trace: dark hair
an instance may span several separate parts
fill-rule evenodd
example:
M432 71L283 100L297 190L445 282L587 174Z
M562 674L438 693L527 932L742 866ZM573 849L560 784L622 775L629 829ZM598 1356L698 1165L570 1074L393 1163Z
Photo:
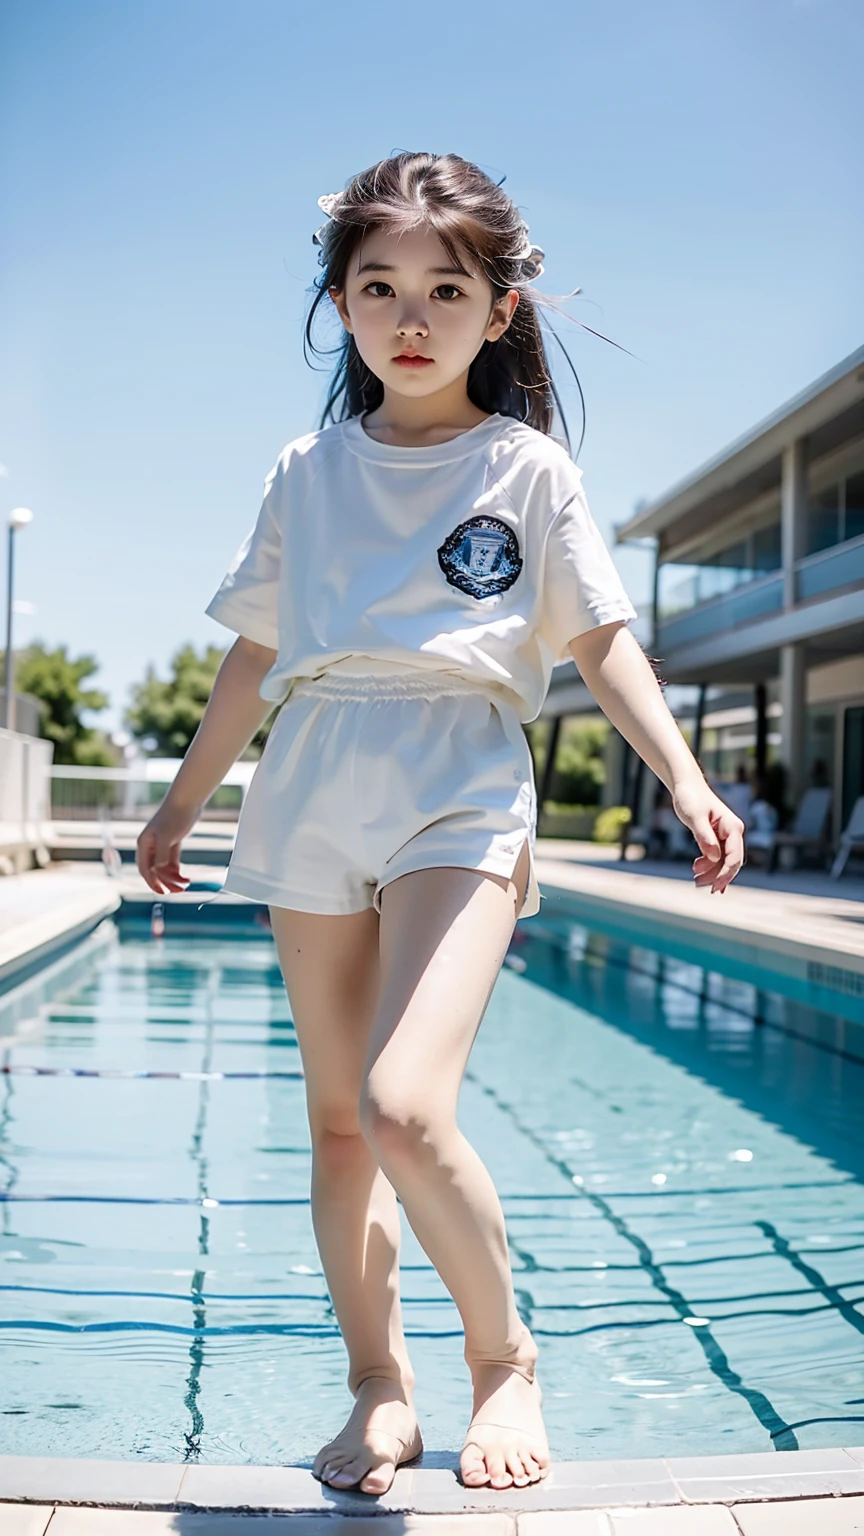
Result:
M372 227L405 231L427 226L436 232L451 259L459 261L459 247L481 267L498 299L510 289L518 290L520 298L509 327L497 341L484 341L468 370L467 389L471 402L484 411L512 416L545 433L551 432L555 405L559 410L569 446L569 437L557 390L552 380L541 331L539 305L543 298L527 286L542 271L540 247L527 247L527 229L515 204L480 168L456 155L404 152L381 161L352 177L342 193L335 195L333 217L317 235L323 272L313 285L316 291L306 323L305 338L315 355L324 355L311 339L314 318L329 289L344 290L350 257L364 231ZM345 332L319 424L353 417L376 408L383 398L383 384L364 363L352 334Z

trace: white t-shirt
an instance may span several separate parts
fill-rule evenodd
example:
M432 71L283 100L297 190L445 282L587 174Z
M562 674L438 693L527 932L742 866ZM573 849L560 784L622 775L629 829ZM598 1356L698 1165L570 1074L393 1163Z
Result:
M526 722L539 714L556 660L568 658L567 642L594 626L637 616L582 492L582 474L559 444L525 423L498 413L442 445L411 447L382 444L368 435L358 416L297 438L285 447L267 478L260 514L205 612L228 628L279 653L261 685L261 698L280 702L288 695L293 678L318 676L329 667L356 656L454 673L506 692Z

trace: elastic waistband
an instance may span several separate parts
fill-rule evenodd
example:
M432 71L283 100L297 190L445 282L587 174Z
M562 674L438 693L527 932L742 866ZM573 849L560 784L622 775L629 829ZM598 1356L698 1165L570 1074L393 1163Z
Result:
M430 699L450 695L479 694L489 696L498 692L493 685L484 685L456 675L418 668L412 672L408 670L388 672L380 671L354 675L327 670L318 678L300 678L295 681L290 697L309 694L341 702L360 702L374 700Z

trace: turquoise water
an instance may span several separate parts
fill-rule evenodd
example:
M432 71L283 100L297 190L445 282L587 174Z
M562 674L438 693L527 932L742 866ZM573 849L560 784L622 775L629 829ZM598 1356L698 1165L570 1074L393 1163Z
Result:
M552 1453L563 1459L803 1448L864 1442L864 1140L861 1133L864 1073L851 1004L834 1019L777 990L719 974L708 956L684 961L578 923L550 902L541 917L521 926L472 1054L460 1101L460 1123L492 1171L505 1210L519 1304L537 1339ZM315 1249L308 1205L309 1144L298 1050L272 944L265 934L238 941L207 932L156 941L108 923L71 961L61 962L48 1001L33 982L0 1000L0 1110L0 1452L214 1462L307 1463L347 1413L346 1362ZM458 1450L471 1405L458 1314L403 1218L403 1311L418 1380L418 1402L427 1450Z

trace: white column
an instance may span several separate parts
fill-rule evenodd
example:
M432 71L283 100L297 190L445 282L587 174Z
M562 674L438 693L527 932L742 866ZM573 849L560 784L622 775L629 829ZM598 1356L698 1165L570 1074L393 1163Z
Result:
M799 438L783 450L781 477L781 547L784 578L784 607L791 608L796 604L796 564L806 553L807 467L805 440ZM806 786L803 761L806 696L805 654L803 645L789 644L780 649L781 758L788 770L788 796L792 805L796 806Z
M784 577L784 607L793 607L796 601L795 578L795 565L806 553L807 468L804 439L798 439L783 450L781 477L781 546Z
M780 648L781 747L780 756L788 771L788 798L792 806L796 807L806 787L804 768L804 739L806 696L806 673L804 647L800 644L790 644Z

